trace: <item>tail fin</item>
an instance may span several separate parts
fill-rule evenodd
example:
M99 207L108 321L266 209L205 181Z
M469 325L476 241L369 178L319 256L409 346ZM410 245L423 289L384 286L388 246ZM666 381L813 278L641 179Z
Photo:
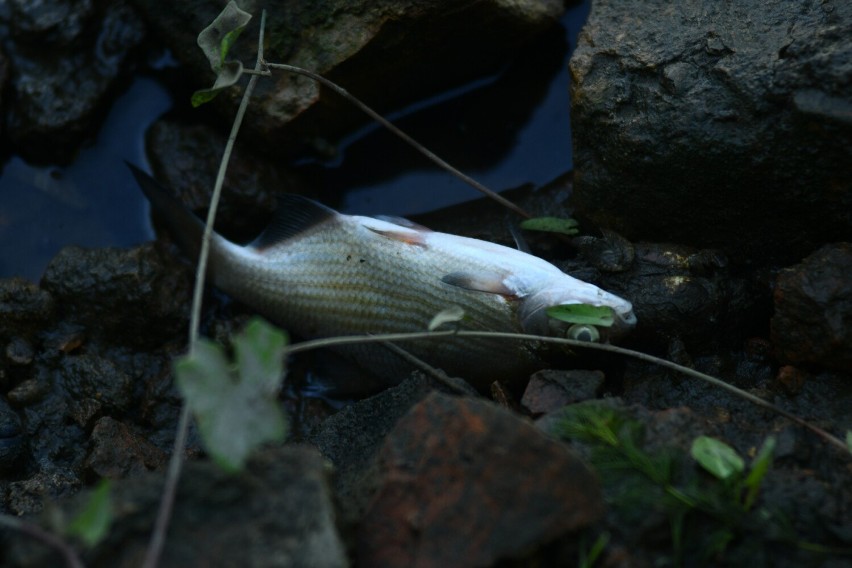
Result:
M171 232L184 252L193 260L197 258L200 248L204 226L202 222L171 192L159 184L148 174L129 162L125 162L133 174L137 182L154 209L165 219Z

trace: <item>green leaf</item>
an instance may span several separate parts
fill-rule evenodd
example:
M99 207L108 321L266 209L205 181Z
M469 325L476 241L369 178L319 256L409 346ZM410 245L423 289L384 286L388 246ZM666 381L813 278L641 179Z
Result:
M112 521L112 508L110 496L110 480L103 478L91 493L84 507L68 525L66 529L67 534L80 538L87 547L91 548L98 544L107 534Z
M852 430L850 430L846 432L846 443L848 448L851 453L852 451Z
M547 232L551 232L569 235L574 235L578 234L578 222L570 218L546 217L539 217L525 220L520 225L521 229Z
M225 471L234 472L241 470L250 453L261 444L272 441L282 441L286 434L286 421L277 401L277 394L284 370L283 356L286 339L285 334L256 317L248 324L243 332L233 338L236 361L236 372L232 371L221 347L207 340L200 340L194 352L176 361L175 367L177 384L196 418L201 435L208 453Z
M200 32L197 38L197 43L207 57L213 71L218 73L224 64L228 53L231 47L251 19L252 15L240 9L233 0L231 0L209 26Z
M239 80L244 70L242 63L238 61L226 61L227 54L234 43L251 18L250 14L239 9L232 0L209 26L198 35L197 42L207 58L213 71L217 73L216 81L211 88L199 90L194 93L191 100L193 107L197 107L213 99L220 91L233 85Z
M769 436L764 442L756 457L753 460L751 469L744 482L747 489L744 506L746 510L750 509L755 501L760 487L765 476L772 464L776 441L773 436Z
M453 305L441 311L433 317L428 326L428 331L434 331L446 323L452 323L460 321L464 318L465 314L464 309L457 305Z
M706 436L700 436L694 440L691 449L691 455L704 469L719 479L724 480L729 478L733 475L743 472L745 465L743 460L735 450L720 440Z
M548 316L558 320L576 324L586 324L604 327L609 327L613 325L614 321L614 314L612 308L605 306L595 306L587 304L564 304L547 308L546 312Z
M241 62L237 61L228 61L223 65L218 74L213 86L208 89L201 89L193 93L191 100L193 107L197 107L213 99L219 92L236 84L243 72L243 66Z

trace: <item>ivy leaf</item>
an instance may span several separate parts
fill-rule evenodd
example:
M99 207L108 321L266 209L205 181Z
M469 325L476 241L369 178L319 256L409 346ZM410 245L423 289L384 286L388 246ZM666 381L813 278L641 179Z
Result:
M447 323L452 323L460 321L464 318L465 314L464 309L457 305L453 305L441 311L433 317L428 326L428 331L434 331Z
M232 338L237 362L234 372L219 345L207 340L200 340L194 352L176 361L175 368L177 384L198 423L198 427L208 453L225 471L234 472L241 470L250 453L261 444L272 441L282 441L286 434L286 420L277 402L277 393L284 370L285 333L254 317L242 333Z
M603 327L609 327L613 325L614 321L614 314L612 308L605 306L595 306L587 304L564 304L547 308L546 312L548 316L561 321L576 324L586 324Z
M733 448L721 441L707 436L700 436L693 441L691 449L691 455L703 468L720 480L724 480L744 471L745 465L743 460Z
M197 107L213 99L222 90L232 86L238 81L243 72L243 66L241 62L237 61L229 61L224 63L218 74L214 85L208 89L201 89L194 92L191 98L191 103L193 107Z
M241 61L226 61L228 52L252 17L249 13L242 10L231 0L213 22L197 36L197 42L207 58L213 71L217 73L216 81L211 88L197 91L192 96L192 105L196 107L214 98L218 92L235 84L241 76L244 70Z
M579 232L577 220L569 218L547 217L538 217L525 220L520 224L521 229L557 233L568 235L575 235Z
M71 521L67 526L66 531L68 535L75 536L81 539L86 546L90 548L98 544L106 535L112 522L112 506L110 496L110 480L103 478L89 496L88 500L84 507Z

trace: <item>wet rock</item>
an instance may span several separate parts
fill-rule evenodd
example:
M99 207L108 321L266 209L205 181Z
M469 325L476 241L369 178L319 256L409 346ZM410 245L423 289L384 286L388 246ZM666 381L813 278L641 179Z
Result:
M0 471L7 471L14 468L19 462L25 450L26 442L23 429L19 415L10 407L4 398L0 397Z
M776 380L782 387L787 394L795 395L801 392L805 382L809 379L808 374L802 370L790 365L784 365L779 368Z
M146 133L147 152L154 172L160 183L176 192L187 206L203 218L207 213L219 165L226 142L226 136L208 125L189 125L167 120L159 120ZM217 230L239 242L254 238L267 225L276 206L276 193L282 192L305 194L312 197L301 180L269 162L258 158L256 154L246 151L244 146L237 145L231 158L217 215Z
M11 64L11 83L14 105L8 112L7 134L18 151L32 162L70 162L80 141L94 130L94 121L104 114L104 104L119 85L120 78L131 66L126 65L129 53L140 44L144 37L144 27L133 10L124 2L95 3L90 0L75 2L56 0L37 2L15 0L7 23L13 31L13 37L5 45Z
M64 312L68 319L84 326L87 334L93 337L108 337L111 343L142 345L160 344L171 335L182 331L187 322L190 291L188 276L180 267L174 257L160 252L152 243L131 249L97 249L87 250L76 247L66 247L50 262L42 279L42 286L60 299Z
M720 248L736 262L794 261L823 242L837 241L852 232L852 179L848 167L852 145L852 100L848 86L852 5L846 1L713 4L689 3L674 9L666 2L596 1L570 64L573 81L572 112L577 207L599 224L613 228L631 240L669 240L705 248Z
M852 243L841 243L825 246L803 260L800 264L779 272L774 293L775 310L771 323L771 335L778 357L784 362L795 364L815 364L834 369L852 371L852 277Z
M54 300L49 292L41 289L36 285L22 278L11 278L7 279L0 279L0 338L10 338L16 335L32 334L53 316L55 307Z
M604 511L597 481L586 465L558 443L541 435L530 423L485 401L455 398L433 393L404 416L387 438L380 454L382 484L360 526L358 560L362 565L442 565L471 566L492 565L501 560L525 557L543 545L597 520Z
M50 390L50 385L43 376L37 376L23 381L18 384L7 392L8 401L17 407L21 407L39 402Z
M70 404L69 414L81 427L89 429L95 419L104 412L120 412L128 408L133 391L133 382L130 376L111 361L94 355L84 354L77 356L70 356L62 358L57 376L56 382L61 385Z
M34 349L30 342L23 338L19 337L15 337L6 345L5 355L7 360L14 365L28 365L32 362L34 355Z
M343 545L337 533L329 488L327 464L314 449L289 447L270 450L252 460L244 473L228 476L209 462L191 462L186 465L179 485L175 508L160 566L165 568L183 566L318 566L332 568L347 565ZM135 478L115 482L112 487L113 525L104 542L84 555L85 564L92 566L139 566L142 562L156 514L163 485L163 474L144 474ZM41 544L14 535L6 538L2 548L6 565L24 567L60 565L62 560ZM71 517L83 506L88 492L84 492L62 505L67 517ZM49 522L45 515L40 521Z
M333 0L312 4L282 3L267 11L267 61L293 64L326 75L378 110L387 110L497 71L527 39L555 24L564 9L561 1L499 1L448 3L439 1L362 3L349 0ZM274 148L276 155L310 144L321 149L356 123L364 123L364 115L338 97L321 91L316 82L304 77L278 72L271 79L258 83L256 112L247 115L245 136L264 141L265 149ZM211 22L221 8L221 3L205 0L182 3L165 12L154 0L133 0L180 61L191 67L199 86L211 86L214 79L206 59L196 45L196 35ZM256 16L235 49L234 57L249 65L254 59L260 11L257 4L243 6ZM236 90L224 92L214 101L230 122L240 93Z
M93 17L94 4L92 0L81 0L73 3L65 0L46 0L35 2L28 0L10 0L9 5L11 10L9 21L13 38L37 42L43 42L60 46L65 46L73 42L82 32L89 19Z
M6 87L9 79L10 67L9 61L2 49L2 45L0 45L0 116L5 116L4 95L7 91ZM0 123L0 136L3 136L5 128L4 124Z
M541 370L532 375L521 400L521 404L533 415L539 415L554 411L565 405L597 397L604 383L605 377L601 371L573 370Z
M24 480L10 483L7 498L7 505L13 514L18 515L37 513L43 510L46 501L54 501L71 496L78 492L82 485L79 476L66 468L47 468Z
M167 454L155 446L131 427L110 417L103 417L96 423L90 438L91 449L86 459L85 466L87 472L98 478L105 477L115 479L136 475L146 471L157 469L167 461Z
M751 283L736 275L729 267L726 257L717 251L665 243L639 243L633 244L633 262L626 266L620 266L618 272L591 270L582 262L570 261L557 263L563 270L576 277L594 283L631 301L639 322L631 337L664 343L677 336L690 344L701 343L706 344L715 339L727 342L744 338L744 334L751 332L760 316L759 294ZM591 248L588 239L582 248L584 256L589 257L593 264L606 263L612 256L606 246ZM620 249L625 245L610 239L601 239ZM596 253L604 255L600 259Z
M306 436L306 442L316 446L335 467L335 493L340 504L343 520L353 523L360 519L376 488L376 467L375 458L386 436L406 412L436 388L428 378L416 373L413 377L372 397L351 404L329 418L318 428Z

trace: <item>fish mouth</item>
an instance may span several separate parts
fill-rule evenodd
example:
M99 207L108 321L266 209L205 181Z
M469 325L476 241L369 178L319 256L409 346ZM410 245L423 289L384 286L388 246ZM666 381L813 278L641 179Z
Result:
M606 340L618 339L630 333L637 325L637 318L632 310L625 313L620 313L616 312L613 325L605 329Z

